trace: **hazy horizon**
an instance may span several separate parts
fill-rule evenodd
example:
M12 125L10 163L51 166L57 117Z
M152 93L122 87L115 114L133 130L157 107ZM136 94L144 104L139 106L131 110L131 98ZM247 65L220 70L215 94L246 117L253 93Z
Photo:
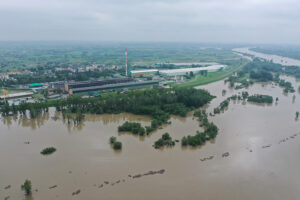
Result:
M77 41L116 42L176 42L219 43L229 44L234 43L261 44L300 44L300 40L298 36L300 32L300 2L293 0L213 0L209 1L195 0L130 0L126 1L118 0L51 0L29 0L25 2L20 0L0 1L0 41Z

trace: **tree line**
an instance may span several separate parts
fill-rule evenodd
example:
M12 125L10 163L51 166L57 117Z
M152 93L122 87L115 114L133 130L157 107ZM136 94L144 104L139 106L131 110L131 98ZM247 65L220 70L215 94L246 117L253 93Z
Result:
M210 93L205 90L197 90L193 88L184 89L176 88L167 89L165 88L156 88L152 89L135 90L120 94L114 93L109 93L109 94L94 98L82 98L78 96L71 96L65 99L51 100L43 102L31 103L23 102L18 105L10 105L6 101L0 110L1 114L5 116L13 114L18 114L25 115L29 113L30 117L33 118L37 117L41 113L48 112L49 107L55 107L57 111L61 111L65 113L79 114L81 113L102 114L106 113L115 114L126 112L139 115L147 115L152 118L151 127L156 128L162 124L167 122L171 114L185 116L187 112L200 107L210 102L214 97Z
M194 113L194 117L197 117L201 124L200 126L204 127L205 130L203 132L197 131L196 135L190 136L192 135L184 136L181 141L182 146L194 146L192 147L204 145L206 141L210 140L215 139L218 133L218 127L213 123L208 121L207 115L205 111L203 110L201 111L195 111Z

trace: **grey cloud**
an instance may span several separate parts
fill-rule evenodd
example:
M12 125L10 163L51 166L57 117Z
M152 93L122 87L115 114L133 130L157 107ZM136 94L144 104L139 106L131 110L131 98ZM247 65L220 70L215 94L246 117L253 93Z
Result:
M300 31L300 3L296 0L25 0L0 1L0 40L88 40L111 41L171 41L220 42L248 42L271 43L300 43L299 35Z

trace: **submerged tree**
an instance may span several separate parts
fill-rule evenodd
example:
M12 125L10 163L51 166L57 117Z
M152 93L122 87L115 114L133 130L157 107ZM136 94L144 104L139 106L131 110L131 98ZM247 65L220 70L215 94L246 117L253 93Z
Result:
M117 141L113 143L113 146L114 150L121 150L122 148L122 143L118 141Z
M117 140L116 137L112 136L111 138L110 136L110 144L114 144Z
M30 195L31 194L32 186L31 181L27 179L26 179L23 185L21 185L21 189L25 191L26 196Z

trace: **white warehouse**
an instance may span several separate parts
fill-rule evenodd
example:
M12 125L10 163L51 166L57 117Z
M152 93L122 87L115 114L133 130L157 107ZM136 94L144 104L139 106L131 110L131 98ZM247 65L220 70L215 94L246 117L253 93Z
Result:
M161 75L170 76L180 76L189 74L191 72L196 73L202 71L204 71L213 72L226 67L226 65L213 65L205 67L187 68L176 69L164 70L159 70L159 72Z

